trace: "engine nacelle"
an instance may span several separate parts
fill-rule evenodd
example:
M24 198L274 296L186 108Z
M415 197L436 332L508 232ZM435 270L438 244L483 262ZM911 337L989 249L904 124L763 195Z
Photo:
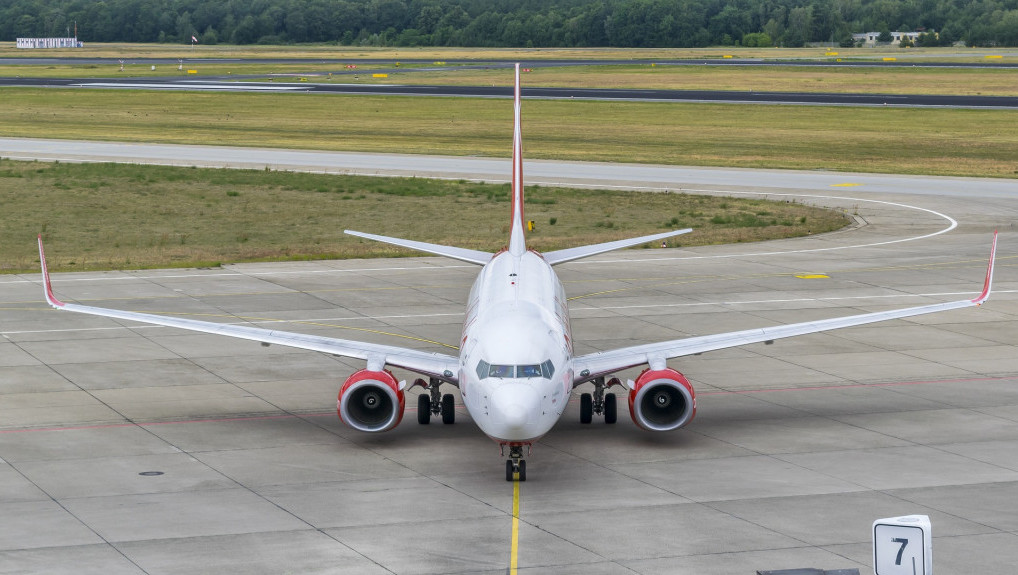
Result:
M389 370L373 371L365 369L354 373L346 380L339 392L336 411L343 422L357 430L368 432L378 432L390 430L400 423L404 413L405 397L400 384Z
M686 426L695 416L696 406L694 389L681 373L670 368L659 370L644 370L634 382L630 381L631 391L629 395L629 406L632 419L641 428L652 431L667 431Z

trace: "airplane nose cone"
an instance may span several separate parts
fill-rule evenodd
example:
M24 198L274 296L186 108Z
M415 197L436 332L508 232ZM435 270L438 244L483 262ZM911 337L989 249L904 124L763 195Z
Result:
M506 406L502 411L503 419L503 423L510 428L522 428L526 423L528 419L528 413L526 407L518 403L517 403Z
M528 434L527 425L538 420L541 408L539 393L527 384L507 384L496 389L491 398L491 406L494 417L494 421L500 429L498 435L506 439L524 439Z

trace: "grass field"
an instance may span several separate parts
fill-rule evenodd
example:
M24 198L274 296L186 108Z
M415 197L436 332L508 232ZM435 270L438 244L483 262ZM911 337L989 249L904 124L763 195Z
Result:
M524 102L523 131L527 158L635 162L667 164L1005 177L1018 177L1018 110L910 109L534 100ZM512 109L504 100L409 97L372 97L313 94L244 94L0 88L0 136L251 146L312 149L508 157L510 151Z
M345 228L496 252L505 245L508 231L508 186L418 179L381 178L217 169L201 169L111 164L57 164L0 160L0 193L4 233L0 237L0 272L38 272L35 235L43 233L52 270L75 270L212 266L222 262L395 256L412 252L342 234ZM671 246L752 241L825 232L845 226L848 220L844 214L794 203L673 194L538 188L528 188L526 218L536 221L536 230L528 234L528 243L539 250L549 250L660 232L669 229L692 227L697 231L669 241Z
M269 46L204 45L158 44L87 43L83 49L22 50L16 48L14 42L0 43L0 57L154 58L302 58L424 60L428 61L469 60L614 59L652 60L656 59L743 58L832 60L897 58L947 62L983 62L987 56L1002 56L1001 62L1018 61L1018 51L1006 48L917 48L902 49L897 47L834 49L838 54L829 56L827 48L744 48L730 47L643 49L597 48L384 48L343 46L324 44Z
M1014 95L1018 87L1015 69L898 67L891 68L849 67L845 68L793 66L688 66L640 64L628 65L569 67L536 67L523 78L526 86L694 90L853 93L878 94ZM387 79L379 80L367 75L361 76L360 82L385 82L398 84L477 85L511 86L513 79L503 70L481 70L465 69L437 72L422 72L391 70ZM309 77L309 81L329 81L327 77ZM344 76L331 81L346 82L349 78Z

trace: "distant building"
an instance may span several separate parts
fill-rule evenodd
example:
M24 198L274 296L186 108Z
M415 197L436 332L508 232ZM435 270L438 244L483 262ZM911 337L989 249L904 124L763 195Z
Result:
M22 49L59 48L79 48L83 47L83 43L78 41L75 36L70 38L17 38L17 42L16 47Z
M877 39L880 35L880 32L867 32L867 33L852 34L853 39L857 44L861 44L865 46L874 46L878 43ZM909 39L914 45L919 35L924 32L905 32L891 31L892 40L888 43L899 44L903 37Z

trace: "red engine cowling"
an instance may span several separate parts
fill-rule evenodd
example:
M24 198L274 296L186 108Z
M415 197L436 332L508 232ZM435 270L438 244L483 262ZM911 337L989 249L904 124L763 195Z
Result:
M696 406L694 389L681 373L670 368L659 370L652 370L648 368L641 373L633 385L629 397L629 406L632 419L641 428L652 431L667 431L686 426L695 416Z
M395 377L388 370L372 371L366 369L355 372L345 382L339 392L336 411L343 422L357 430L368 432L378 432L390 430L400 423L404 413L405 397Z

